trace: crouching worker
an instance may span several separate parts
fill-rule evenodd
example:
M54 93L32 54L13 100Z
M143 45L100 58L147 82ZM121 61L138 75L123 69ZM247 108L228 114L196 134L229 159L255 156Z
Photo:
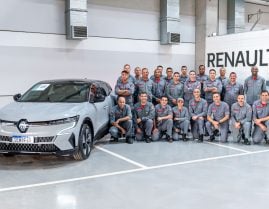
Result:
M229 121L228 123L230 113L228 104L220 100L220 93L216 92L214 93L213 94L213 103L209 105L209 106L207 114L207 118L206 127L210 137L209 141L213 141L215 140L216 130L219 130L220 134L220 141L223 142L227 142L228 135Z
M119 138L126 138L126 142L130 144L134 143L133 142L133 138L131 137L132 123L132 115L130 106L124 103L126 102L124 97L118 97L117 100L117 105L113 107L111 112L110 113L110 122L112 126L109 131L111 135L114 140L113 141L117 142Z
M153 132L152 140L155 141L156 141L162 138L163 135L166 134L166 138L168 142L173 142L172 137L173 119L172 121L173 116L172 109L167 103L168 103L168 98L164 96L162 96L161 99L160 104L156 105L155 108L155 117L156 115L155 124L155 128Z
M172 109L173 113L174 126L173 135L173 139L176 141L180 140L179 139L179 133L182 132L183 132L182 136L182 140L185 141L187 141L187 135L190 122L190 119L188 110L184 105L184 99L180 98L178 98L177 101L177 106Z
M251 125L252 115L252 109L250 105L245 102L245 98L244 95L238 95L237 98L237 102L231 105L231 119L230 128L234 143L235 142L240 142L242 138L243 140L244 138L244 144L249 145L250 145L250 140L249 142L250 136Z
M155 109L152 103L150 102L148 102L148 97L147 93L143 92L142 91L139 95L139 98L140 102L136 103L134 106L134 114L136 125L136 138L138 141L143 139L148 143L150 143L152 138L151 138L153 127L153 123L155 116Z

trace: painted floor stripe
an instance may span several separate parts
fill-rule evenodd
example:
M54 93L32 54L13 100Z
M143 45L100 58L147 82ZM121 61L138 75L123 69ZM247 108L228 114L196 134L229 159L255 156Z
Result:
M123 156L108 150L99 146L95 146L96 149L97 147L97 149L107 153L113 156L123 160L127 162L137 166L141 168L146 168L148 167L144 165L134 161Z
M9 187L0 189L0 192L5 192L19 190L30 188L42 187L45 186L61 184L92 179L100 178L104 177L120 175L124 174L133 173L141 171L151 170L163 168L167 167L171 167L180 165L197 163L202 162L221 159L230 158L241 156L251 155L253 154L264 153L269 152L269 150L263 150L259 151L246 153L241 153L237 154L220 156L216 157L206 158L188 161L179 162L160 165L143 168L134 169L122 171L108 173L95 175L82 177L68 179L56 181L47 182L35 184L26 185L14 187Z
M217 143L211 142L209 142L205 141L205 143L217 146L230 149L233 150L234 150L246 153L253 153L251 151L247 151L247 150L236 148L229 146Z

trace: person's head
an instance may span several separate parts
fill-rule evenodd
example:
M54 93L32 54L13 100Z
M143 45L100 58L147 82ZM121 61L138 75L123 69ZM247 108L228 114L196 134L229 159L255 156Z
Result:
M158 65L156 69L157 69L161 71L161 76L163 72L163 66L162 65Z
M222 66L219 70L220 75L221 77L225 77L226 71L227 70L223 67Z
M140 77L141 75L141 68L140 67L136 67L134 70L135 76Z
M148 79L149 72L147 68L143 68L142 71L142 78L146 80Z
M166 106L168 102L168 98L166 96L162 96L161 99L160 103L161 103L162 106Z
M97 89L96 85L94 84L93 83L90 87L90 92L95 93L96 93Z
M231 72L229 76L229 79L231 83L235 83L237 78L237 76L235 72Z
M200 75L204 75L205 73L205 66L203 65L199 65L199 73Z
M237 101L241 107L242 105L243 107L243 105L245 101L245 96L243 94L239 94L237 97Z
M154 71L154 77L156 78L160 78L161 76L161 69L160 71L157 67Z
M185 76L187 75L187 66L182 66L181 69L181 74Z
M173 80L175 83L179 82L180 78L180 76L179 72L174 72L173 76Z
M168 78L171 78L173 75L173 69L170 67L169 66L166 70L166 74Z
M251 70L252 76L256 77L258 75L258 71L259 71L257 66L253 66L252 68L251 66Z
M125 82L128 80L129 74L126 70L123 70L121 73L121 79L124 83Z
M123 109L123 107L124 107L126 102L124 97L119 96L117 99L117 103L120 108Z
M148 96L146 92L141 92L139 95L140 102L143 104L145 104L147 102Z
M131 69L129 64L125 64L123 68L123 70L127 71L129 74Z
M213 94L213 99L214 103L219 104L221 100L220 101L221 97L220 99L220 93L216 92L214 93Z
M192 69L189 73L189 77L190 81L195 81L196 79L196 72L193 70Z
M215 69L211 69L210 68L209 73L210 80L215 80L216 76L216 70Z
M194 89L193 91L193 95L195 99L199 99L201 94L201 93L200 89Z
M265 90L261 92L260 97L262 103L267 103L268 101L269 92L266 90Z
M178 98L177 101L177 106L181 109L184 105L184 99L182 98Z

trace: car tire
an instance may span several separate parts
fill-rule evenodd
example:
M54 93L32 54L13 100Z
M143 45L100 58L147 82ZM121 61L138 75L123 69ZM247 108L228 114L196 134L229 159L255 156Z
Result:
M78 145L76 150L73 154L73 158L76 160L83 160L87 159L90 155L91 151L93 148L93 140L91 127L88 124L84 123L81 127L78 141Z

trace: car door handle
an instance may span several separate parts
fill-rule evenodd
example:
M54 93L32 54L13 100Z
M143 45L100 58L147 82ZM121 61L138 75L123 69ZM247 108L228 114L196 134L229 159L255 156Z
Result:
M109 108L108 107L108 104L107 106L102 107L105 109Z

